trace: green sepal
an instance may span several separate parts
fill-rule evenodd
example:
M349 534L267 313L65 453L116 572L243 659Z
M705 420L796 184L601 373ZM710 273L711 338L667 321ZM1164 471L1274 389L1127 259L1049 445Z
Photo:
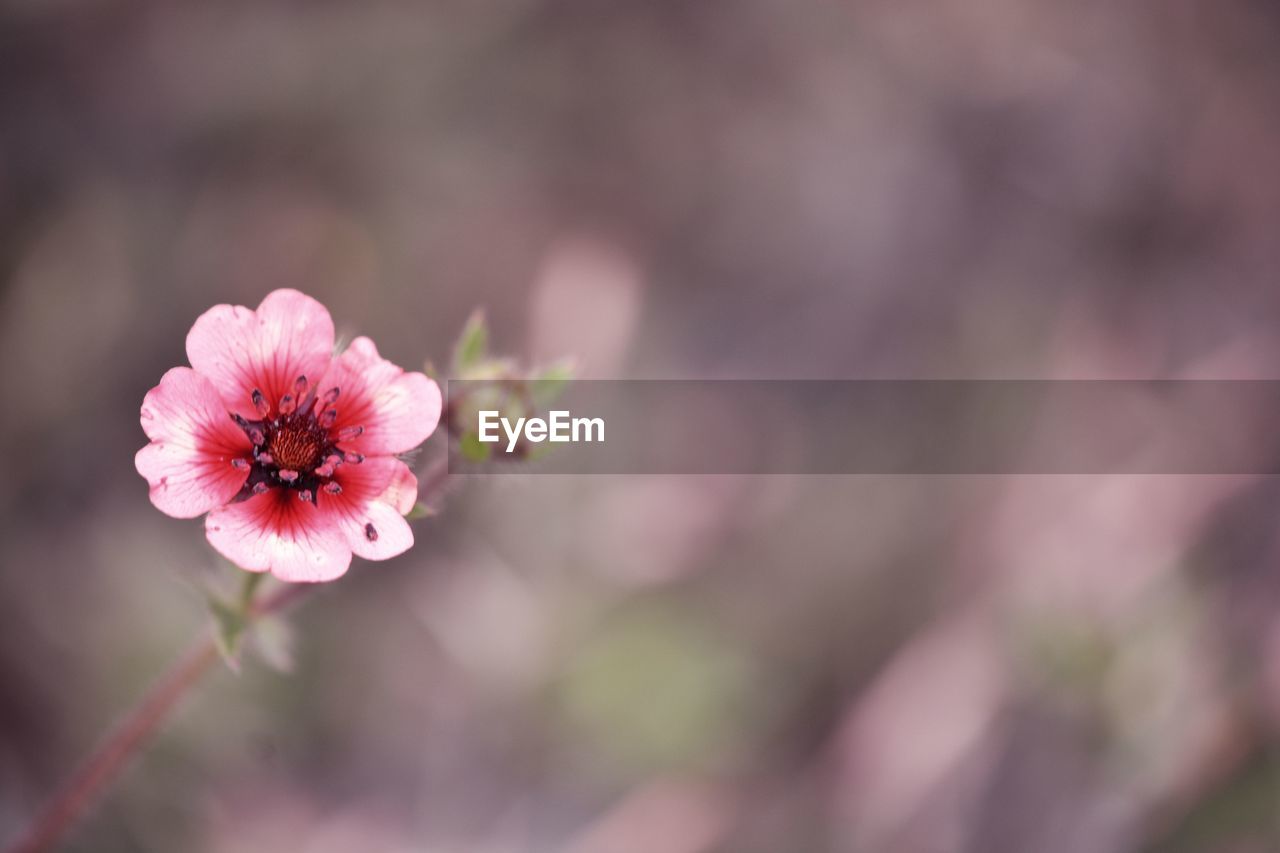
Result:
M528 383L530 394L535 404L540 407L548 405L560 396L568 382L575 376L575 364L573 359L566 358L555 362L540 369L531 377Z
M209 592L207 596L207 602L214 621L214 638L217 649L230 669L238 674L240 667L240 656L245 635L250 623L250 611L255 591L264 577L264 573L246 572L239 594L231 600Z
M475 463L483 463L489 460L491 453L491 445L480 441L477 432L467 431L459 438L459 451L467 461Z
M476 309L469 317L455 345L452 362L455 375L463 376L472 368L484 360L487 356L489 339L488 328L483 309Z
M415 503L413 507L404 516L407 520L412 521L435 516L438 512L433 508L420 501Z

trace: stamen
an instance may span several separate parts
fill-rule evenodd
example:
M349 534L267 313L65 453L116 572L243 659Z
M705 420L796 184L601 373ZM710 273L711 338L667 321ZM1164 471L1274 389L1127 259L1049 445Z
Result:
M259 495L281 486L297 490L299 499L315 504L321 490L327 495L343 495L343 486L331 479L341 464L360 464L367 458L359 452L343 452L336 443L354 439L366 432L362 425L349 425L333 431L340 413L335 406L341 392L336 384L319 396L319 389L303 375L297 375L288 392L274 402L259 388L253 388L250 396L259 421L231 411L230 416L252 442L252 454L227 459L237 471L248 471L251 494ZM378 538L377 530L369 523L366 534L372 542Z
M230 416L245 433L250 439L253 444L258 445L265 443L265 436L260 428L255 426L237 413L231 412Z
M264 418L270 413L270 407L260 389L255 388L252 392L251 397L254 406L259 416Z
M342 456L337 454L329 454L321 465L316 468L314 472L317 476L324 477L332 476L337 466L343 462Z
M378 532L372 523L366 523L364 530L367 541L373 542L378 539Z

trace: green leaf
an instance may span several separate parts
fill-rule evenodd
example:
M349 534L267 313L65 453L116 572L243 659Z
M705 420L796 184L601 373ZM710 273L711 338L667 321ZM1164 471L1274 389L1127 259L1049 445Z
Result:
M254 595L259 585L266 576L267 572L246 572L242 583L239 601L242 612L247 615L249 607L253 600Z
M575 371L574 360L566 358L546 366L532 376L529 384L530 392L535 403L540 406L546 406L559 397L568 382L573 378Z
M208 602L214 622L214 638L218 651L230 669L235 672L239 672L239 656L243 639L247 624L242 611L237 607L217 598L210 598Z
M404 516L408 521L417 520L430 517L436 515L436 510L421 502L416 502L409 512Z
M465 371L465 375L458 374L457 378L475 381L495 381L513 378L517 371L517 364L513 359L487 357L470 364Z
M215 643L219 652L231 670L238 673L240 668L239 660L245 634L250 624L249 614L254 594L266 573L245 572L239 595L231 601L210 593L207 598L215 629Z
M487 323L482 309L476 309L470 316L465 325L454 348L453 359L453 366L455 373L462 374L485 359L488 351L489 337Z
M491 445L480 441L477 432L465 432L459 440L459 449L463 457L468 461L476 463L482 463L489 460L491 452Z

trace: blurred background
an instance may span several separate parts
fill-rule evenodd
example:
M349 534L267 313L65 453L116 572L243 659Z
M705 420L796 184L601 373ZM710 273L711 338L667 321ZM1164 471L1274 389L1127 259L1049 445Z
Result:
M442 362L471 309L487 308L497 349L535 362L575 354L585 377L866 378L1280 378L1280 11L1262 0L730 2L97 2L9 0L0 5L0 447L0 839L11 838L99 736L206 623L202 588L235 579L204 542L202 525L160 515L133 467L141 397L183 354L189 324L213 303L257 304L271 288L297 286L328 304L342 333L370 335L400 365ZM581 853L1280 851L1280 483L1253 477L506 477L469 481L416 529L418 546L390 563L360 563L262 638L269 658L209 677L69 843L77 851L567 851ZM444 450L438 435L417 458L420 468Z

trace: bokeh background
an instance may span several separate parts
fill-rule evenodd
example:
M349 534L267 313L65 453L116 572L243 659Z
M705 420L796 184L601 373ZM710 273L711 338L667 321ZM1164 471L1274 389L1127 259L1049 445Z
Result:
M443 361L471 309L487 308L497 349L533 362L573 354L587 377L1268 377L1280 370L1280 13L1262 0L730 2L99 2L8 0L0 8L0 449L0 838L10 838L108 726L206 623L202 588L230 580L193 523L154 511L133 464L142 394L178 363L191 320L215 302L255 305L270 288L296 286L324 301L347 334L368 334L399 364ZM69 843L74 851L568 851L582 853L1280 850L1280 483L1252 477L502 477L468 482L417 528L418 546L392 563L358 564L264 637L269 658L209 677ZM424 467L444 449L435 438L417 460Z

